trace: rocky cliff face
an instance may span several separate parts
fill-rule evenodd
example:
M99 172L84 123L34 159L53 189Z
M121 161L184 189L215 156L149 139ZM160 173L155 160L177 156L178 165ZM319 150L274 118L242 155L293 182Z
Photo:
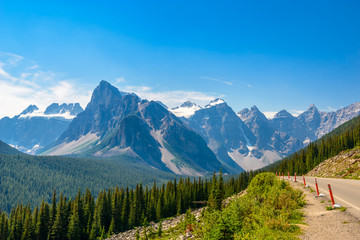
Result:
M338 178L355 179L360 180L360 148L358 147L353 149L342 152L336 156L328 159L321 163L313 169L307 174L308 176L319 177L334 178L332 177Z

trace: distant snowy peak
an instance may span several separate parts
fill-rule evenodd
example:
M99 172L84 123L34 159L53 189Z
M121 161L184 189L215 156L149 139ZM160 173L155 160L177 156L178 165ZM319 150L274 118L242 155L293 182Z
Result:
M283 110L279 111L279 112L275 114L274 118L289 118L287 117L293 118L294 116L287 111L286 110Z
M183 103L180 107L186 108L190 108L194 106L199 106L197 104L190 101L187 101Z
M207 105L206 104L205 108L209 108L217 105L225 103L226 102L222 99L218 98L212 101Z
M203 108L200 107L200 106L195 103L189 101L185 101L181 106L173 108L170 110L172 113L178 117L182 117L189 118L195 114L195 112Z
M79 104L80 103L70 103L68 104L64 103L60 105L58 103L54 103L47 107L44 113L46 115L60 114L64 114L68 113L72 116L75 116L84 110L82 108Z
M53 103L47 107L45 111L39 110L35 105L31 105L26 109L19 115L19 118L30 118L34 117L53 118L60 118L68 120L70 120L76 117L79 113L83 111L82 107L77 103L73 103L67 104L65 103L60 105L57 103Z
M27 107L21 114L22 115L29 114L37 110L39 110L37 106L35 105L31 105Z

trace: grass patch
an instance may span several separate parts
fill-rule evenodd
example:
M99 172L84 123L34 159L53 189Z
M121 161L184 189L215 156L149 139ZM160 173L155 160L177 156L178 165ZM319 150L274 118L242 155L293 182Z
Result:
M350 223L348 221L344 221L343 224L345 224Z
M347 208L345 207L341 207L339 210L342 212L346 211Z
M326 201L323 200L321 201L320 202L320 203L324 203Z
M332 206L326 206L326 210L330 211L333 210Z

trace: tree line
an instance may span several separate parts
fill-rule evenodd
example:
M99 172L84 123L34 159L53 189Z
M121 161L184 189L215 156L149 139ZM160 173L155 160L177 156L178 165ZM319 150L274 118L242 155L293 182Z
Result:
M226 197L245 189L255 173L251 172L243 173L236 177L231 176L225 183L221 171L218 176L214 173L211 178L199 179L182 178L171 180L159 186L154 182L153 187L145 187L140 183L134 189L124 188L114 188L101 191L95 198L89 189L83 193L79 192L74 199L68 199L62 194L58 197L55 190L50 204L43 200L40 206L32 210L29 204L25 206L21 204L11 210L10 214L0 211L0 240L16 240L23 239L46 240L69 239L73 240L84 239L102 239L113 234L124 231L140 225L146 224L150 221L160 221L165 218L186 212L190 208L196 208L205 204L214 209L220 209L222 200Z

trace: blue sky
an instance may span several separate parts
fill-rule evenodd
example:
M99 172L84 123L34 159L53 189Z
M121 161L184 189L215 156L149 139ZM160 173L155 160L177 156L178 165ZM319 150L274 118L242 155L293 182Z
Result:
M346 106L359 100L360 80L360 3L356 1L156 1L17 1L0 1L0 117L16 114L32 102L43 108L53 102L70 102L79 101L84 107L89 100L91 92L103 78L116 86L121 90L133 92L144 98L161 100L172 108L187 99L204 105L215 97L222 97L236 111L255 105L263 112L275 112L285 108L293 113L305 110L312 102L321 110L328 111Z

